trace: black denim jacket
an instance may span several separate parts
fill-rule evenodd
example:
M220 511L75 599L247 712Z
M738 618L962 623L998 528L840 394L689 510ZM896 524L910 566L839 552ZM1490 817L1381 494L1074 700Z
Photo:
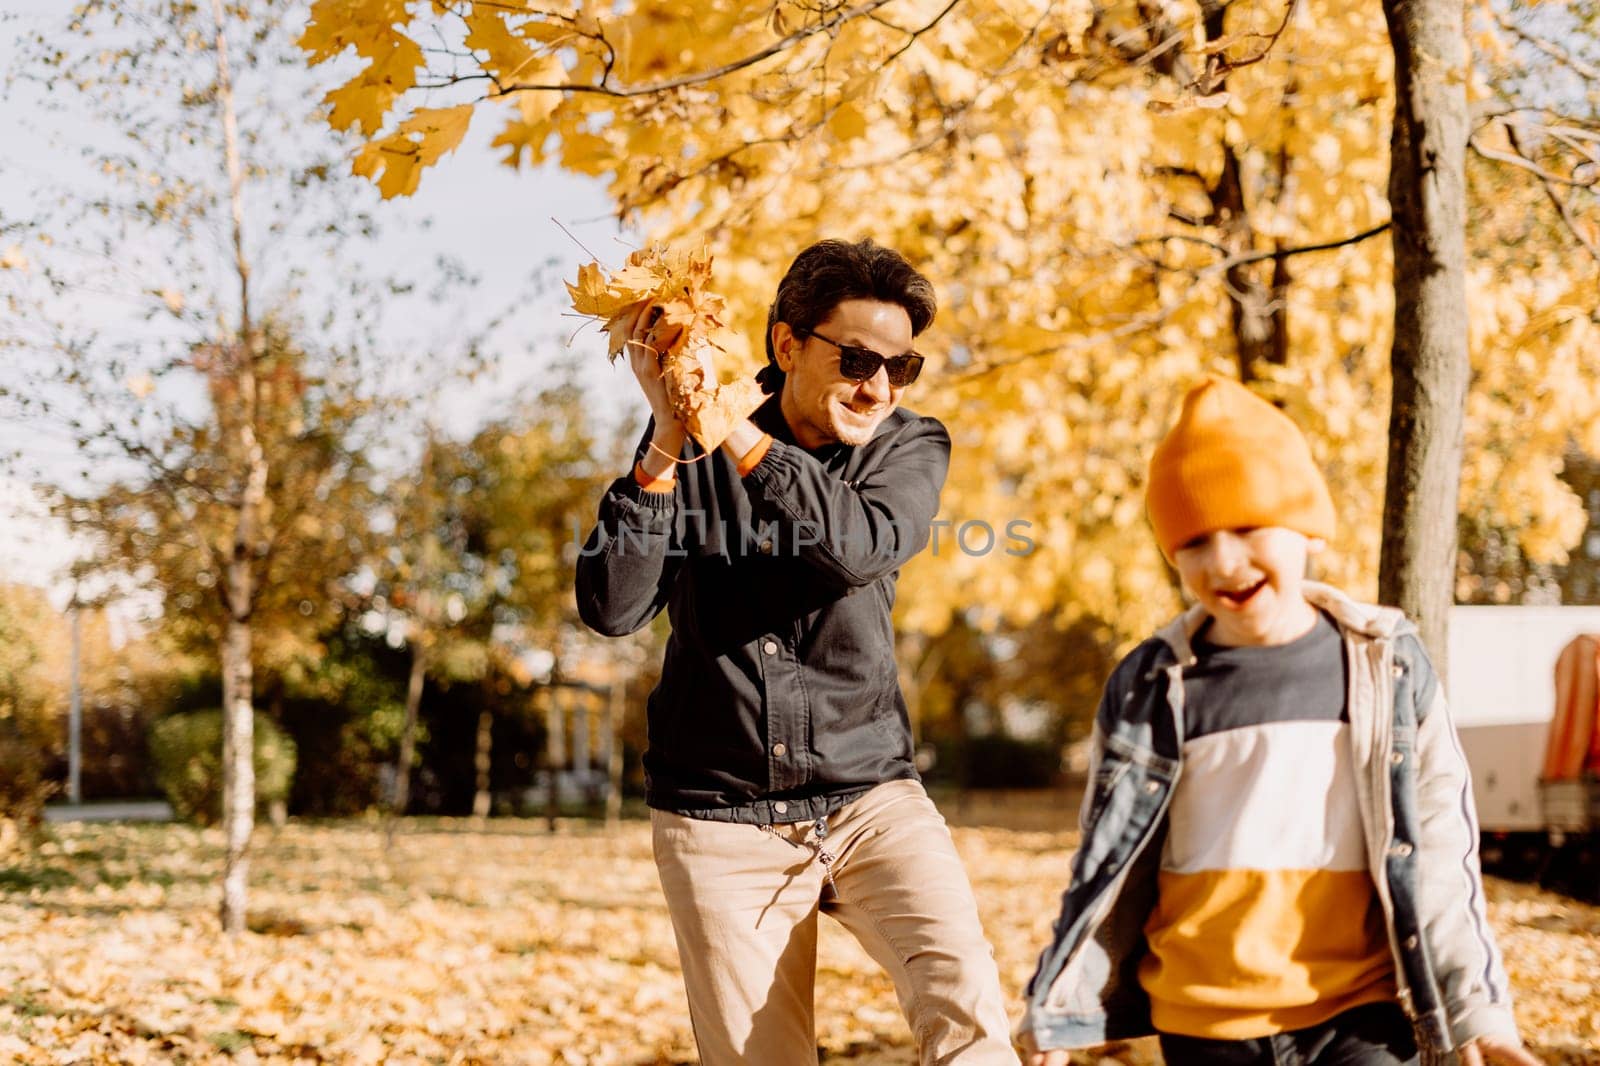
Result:
M647 800L651 806L695 817L763 824L818 819L880 782L915 777L906 707L898 684L891 614L899 568L927 544L948 466L950 439L939 421L896 409L863 446L829 445L811 453L797 445L774 395L751 418L774 441L760 463L743 479L723 453L679 466L673 493L646 493L629 473L610 485L577 564L577 599L580 616L594 631L613 636L636 632L665 607L672 624L660 682L648 702ZM643 457L653 427L648 427L635 457Z

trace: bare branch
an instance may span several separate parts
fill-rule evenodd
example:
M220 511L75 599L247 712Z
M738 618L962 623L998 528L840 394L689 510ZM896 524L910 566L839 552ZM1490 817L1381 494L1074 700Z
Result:
M837 165L831 169L842 171L867 170L889 165L920 154L932 148L949 137L987 89L1000 79L1015 71L1025 51L1038 35L1044 20L1042 16L1034 23L1002 65L991 73L964 101L948 106L940 105L940 120L937 126L926 138L890 156L854 163ZM928 95L937 100L937 87L929 84ZM937 17L943 18L949 7Z
M1151 311L1131 317L1116 326L1094 333L1074 336L1060 344L1034 350L969 369L946 380L953 384L961 384L995 371L1043 357L1056 355L1126 338L1163 322L1182 308L1190 297L1187 290L1181 298L1161 304ZM1195 273L1195 280L1199 281L1241 265L1262 260L1336 249L1358 243L1389 230L1391 223L1387 222L1342 239L1271 251L1250 253L1232 256L1209 265ZM1144 238L1145 242L1164 238ZM1207 244L1211 242L1195 239L1198 243Z
M1006 358L987 362L940 380L942 384L959 385L981 378L993 372L1049 356L1056 356L1110 342L1121 340L1157 325L1176 314L1187 303L1188 293L1184 297L1159 305L1153 310L1129 318L1120 325L1094 333L1071 336L1060 344L1037 349Z
M1585 140L1591 139L1593 135L1583 136L1574 136L1573 132L1581 134L1585 131L1574 131L1570 133L1564 128L1546 127L1542 130L1553 140L1565 146L1581 157L1589 164L1600 164L1600 158L1596 157L1594 149L1584 144Z
M1555 182L1541 177L1541 185L1552 204L1556 209L1567 229L1571 234L1596 262L1600 264L1600 246L1580 230L1577 219L1571 209L1570 204L1558 194ZM1508 126L1507 131L1513 150L1521 157L1521 148L1514 129Z
M1234 41L1224 38L1209 43L1214 50L1207 56L1205 71L1191 83L1190 87L1198 90L1204 95L1210 95L1218 91L1227 78L1233 71L1256 64L1266 59L1287 29L1296 8L1298 0L1288 0L1282 20L1276 29L1269 34L1253 33L1234 35L1234 40L1247 38L1264 39L1265 43L1257 53L1235 60L1227 57L1224 45Z
M1600 175L1586 180L1561 175L1550 171L1529 159L1518 151L1506 152L1490 148L1482 144L1476 136L1468 140L1469 147L1483 158L1508 164L1532 173L1544 182L1579 188L1591 188L1600 182ZM1507 124L1506 129L1514 145L1516 142L1513 127Z
M1126 251L1146 245L1159 244L1174 240L1198 245L1221 254L1224 258L1199 269L1172 266L1158 259L1142 259L1148 264L1171 273L1193 273L1201 277L1218 271L1229 272L1238 267L1269 259L1280 261L1299 255L1335 249L1359 243L1388 231L1392 224L1387 221L1345 238L1314 244L1235 254L1229 254L1229 249L1221 243L1190 234L1172 234L1149 236L1136 239L1118 249Z
M1517 25L1505 12L1493 9L1493 5L1486 5L1493 11L1494 17L1500 27L1562 65L1567 67L1588 81L1600 81L1600 70L1575 56L1571 52L1552 41L1532 33Z
M1190 234L1166 234L1139 238L1129 243L1129 247L1136 247L1152 244L1160 244L1170 241L1177 241L1199 245L1225 256L1230 255L1230 250L1224 245L1218 242Z
M769 59L818 34L829 33L845 23L868 14L887 4L892 0L868 0L868 2L841 12L818 23L793 32L761 50L713 69L640 86L620 87L607 84L611 71L609 66L599 83L582 85L566 84L513 84L503 88L505 93L524 91L547 91L596 94L616 98L629 98L653 95L711 82Z
M1157 45L1141 54L1132 64L1136 67L1146 66L1152 64L1166 53L1182 44L1187 38L1186 32L1179 31L1172 34Z
M962 0L951 0L931 21L918 29L907 34L907 39L900 48L886 58L881 65L885 67L892 63L902 55L925 34L934 29Z
M1234 256L1215 265L1211 269L1224 269L1268 259L1286 258L1291 256L1335 249L1356 244L1388 231L1392 224L1389 220L1348 237L1326 242L1280 249L1247 253Z

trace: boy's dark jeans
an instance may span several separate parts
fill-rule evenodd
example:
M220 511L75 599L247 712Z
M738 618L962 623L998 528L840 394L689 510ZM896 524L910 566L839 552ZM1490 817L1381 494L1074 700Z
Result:
M1419 1061L1410 1023L1396 1003L1374 1003L1350 1009L1319 1025L1256 1039L1230 1041L1161 1034L1160 1048L1167 1066L1411 1066Z

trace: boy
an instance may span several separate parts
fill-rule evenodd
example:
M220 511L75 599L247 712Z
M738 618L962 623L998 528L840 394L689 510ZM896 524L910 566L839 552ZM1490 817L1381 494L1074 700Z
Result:
M1031 981L1020 1034L1033 1066L1064 1066L1068 1049L1158 1033L1166 1063L1385 1064L1449 1061L1537 1064L1520 1046L1500 960L1486 920L1468 775L1437 680L1410 623L1394 609L1357 604L1335 589L1304 580L1306 562L1335 530L1333 502L1304 438L1289 417L1236 382L1213 376L1192 390L1150 465L1146 506L1157 541L1197 603L1124 659L1108 681L1095 722L1081 842L1052 942Z

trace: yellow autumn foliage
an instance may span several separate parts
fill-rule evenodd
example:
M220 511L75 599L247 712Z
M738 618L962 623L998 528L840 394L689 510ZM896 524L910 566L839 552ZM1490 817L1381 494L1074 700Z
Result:
M902 583L901 624L934 631L958 608L991 617L1099 615L1126 637L1147 629L1177 606L1177 591L1146 530L1141 497L1146 460L1186 386L1208 370L1239 375L1286 408L1307 431L1339 504L1341 528L1321 573L1364 597L1375 595L1387 429L1393 295L1387 190L1394 65L1379 0L1236 0L1208 26L1202 4L1025 0L891 0L844 4L584 0L562 8L463 2L382 14L383 4L318 0L304 44L315 60L353 46L370 67L331 95L335 124L355 122L345 94L393 61L395 36L470 35L477 73L489 76L479 109L507 109L498 143L514 166L552 163L605 180L619 211L660 239L709 243L738 342L731 355L754 371L767 301L792 254L820 236L871 236L902 251L935 281L944 305L924 346L937 357L905 402L950 424L955 450L943 515L953 523L1026 521L1037 549L1027 556L949 551L915 560ZM1556 478L1565 442L1600 443L1600 360L1596 360L1596 265L1561 229L1536 180L1470 159L1469 308L1473 373L1461 508L1503 527L1534 561L1559 560L1581 531L1579 503ZM1514 44L1486 1L1473 5L1471 99L1488 102ZM403 126L418 95L386 86L367 97ZM1485 123L1475 135L1491 151L1504 130Z

